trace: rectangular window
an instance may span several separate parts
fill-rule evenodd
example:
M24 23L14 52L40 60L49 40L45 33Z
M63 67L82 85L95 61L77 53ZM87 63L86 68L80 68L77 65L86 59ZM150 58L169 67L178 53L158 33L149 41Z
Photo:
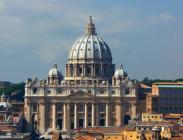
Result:
M58 95L60 93L61 95L62 91L62 88L58 88L57 91Z
M47 89L47 93L50 94L51 93L51 89Z
M114 90L112 90L112 94L115 95L116 93L116 91Z
M57 103L56 106L56 108L57 112L61 112L63 109L63 105L61 103Z
M99 104L99 112L105 112L105 108L106 108L105 104Z
M32 90L35 95L37 92L37 88L35 86Z

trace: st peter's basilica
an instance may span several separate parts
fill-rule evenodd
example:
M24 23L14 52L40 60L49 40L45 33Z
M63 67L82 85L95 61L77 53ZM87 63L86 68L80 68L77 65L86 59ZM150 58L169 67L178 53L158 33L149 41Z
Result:
M90 17L85 29L84 34L75 41L70 50L68 56L68 60L65 66L65 75L63 75L56 64L49 70L47 80L39 80L35 78L31 79L27 79L25 89L25 116L29 124L41 133L43 133L49 129L60 129L63 131L68 131L71 129L75 129L100 126L107 127L113 126L120 127L128 123L128 119L135 117L137 113L136 109L137 99L137 83L134 81L129 79L127 72L123 70L123 65L120 65L115 71L115 65L112 61L112 55L109 47L105 41L96 33L95 25Z

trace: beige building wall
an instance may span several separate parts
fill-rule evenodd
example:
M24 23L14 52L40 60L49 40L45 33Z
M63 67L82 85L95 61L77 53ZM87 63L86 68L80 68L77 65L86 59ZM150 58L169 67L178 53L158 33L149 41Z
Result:
M149 122L150 121L155 122L159 122L163 121L163 114L156 114L146 113L142 113L142 122Z

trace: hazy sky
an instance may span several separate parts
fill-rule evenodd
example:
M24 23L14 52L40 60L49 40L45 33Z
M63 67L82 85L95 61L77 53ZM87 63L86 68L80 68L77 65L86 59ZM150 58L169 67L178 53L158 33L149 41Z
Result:
M54 62L55 60L64 75L64 68L67 61L68 52L74 41L83 34L85 26L88 20L89 15L93 15L93 20L95 24L98 35L102 37L110 47L113 57L113 61L117 68L119 64L123 64L131 79L137 78L139 80L147 76L151 78L158 78L173 79L183 77L183 0L153 0L149 1L145 0L82 0L0 0L0 80L8 80L14 82L24 81L29 77L37 76L40 79L46 78L49 70Z

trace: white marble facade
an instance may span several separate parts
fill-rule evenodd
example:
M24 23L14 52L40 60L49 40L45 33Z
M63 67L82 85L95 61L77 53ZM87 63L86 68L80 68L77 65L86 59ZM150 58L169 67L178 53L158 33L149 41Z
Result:
M71 48L68 57L68 61L65 67L65 76L63 76L55 64L48 74L47 80L29 79L26 81L25 92L25 115L28 122L37 130L42 133L46 131L50 128L54 129L58 128L64 131L68 131L71 129L75 129L99 126L116 126L120 127L124 125L126 116L134 117L136 114L136 103L137 105L136 89L137 85L135 81L131 81L128 77L128 73L123 70L122 64L115 72L115 66L112 62L112 55L109 47L101 37L99 37L95 31L95 26L90 16L89 21L86 26L84 35L77 39Z

